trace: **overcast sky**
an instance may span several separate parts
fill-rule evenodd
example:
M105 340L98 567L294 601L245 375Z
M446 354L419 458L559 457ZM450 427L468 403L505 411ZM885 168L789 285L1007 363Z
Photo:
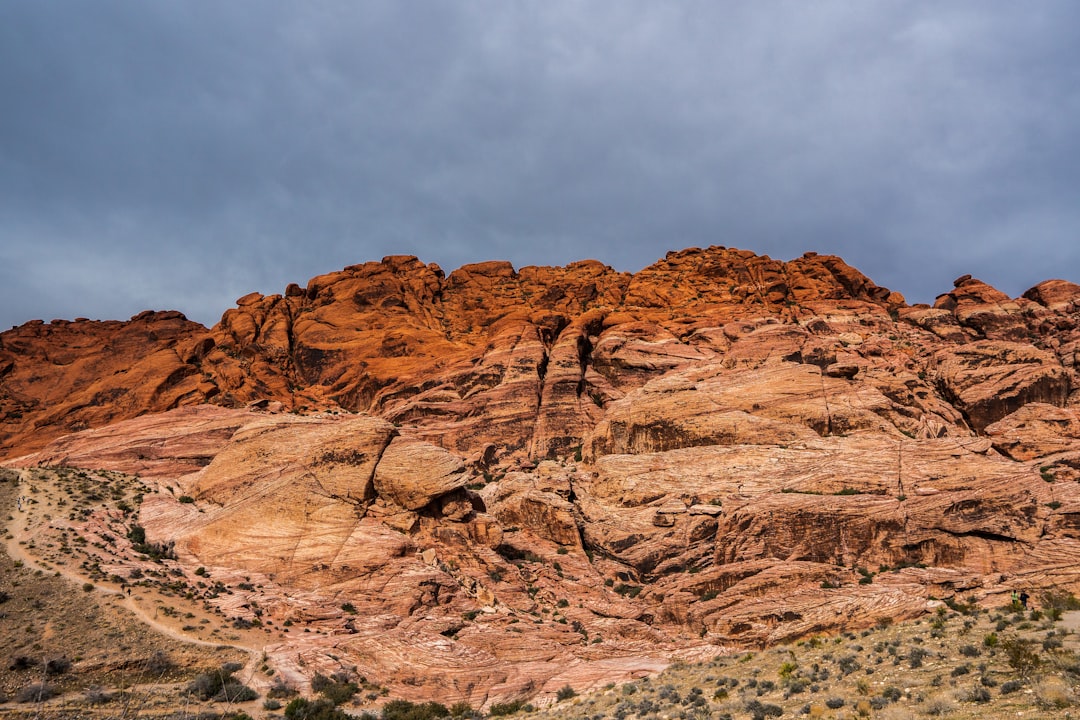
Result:
M529 1L183 0L6 0L0 3L0 329L36 318L127 318L143 309L176 309L207 325L248 291L282 292L286 284L390 254L413 254L449 270L487 258L550 266L593 257L622 270L638 271L672 249L719 244L787 260L807 252L834 253L912 302L932 302L960 274L971 273L1015 296L1045 278L1080 278L1080 2L930 1L779 2Z

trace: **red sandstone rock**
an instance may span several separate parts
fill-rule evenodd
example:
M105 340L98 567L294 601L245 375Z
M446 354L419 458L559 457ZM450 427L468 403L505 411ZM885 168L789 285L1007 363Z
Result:
M174 538L183 569L204 565L218 578L259 577L256 603L271 619L312 623L325 632L267 648L276 666L297 676L345 662L409 699L486 702L627 678L679 659L924 613L931 595L998 596L1004 574L1028 587L1080 587L1080 422L1074 412L1080 386L1080 291L1066 281L1046 281L1015 300L967 276L931 307L911 306L834 257L810 254L787 263L715 246L678 252L631 276L593 261L516 270L503 261L470 265L450 273L401 255L350 267L271 296L246 295L209 331L174 313L145 313L126 323L31 323L0 335L0 451L15 464L65 464L136 472L165 492L146 496L139 518L152 538ZM230 615L247 613L243 597L214 598ZM197 507L173 499L193 494ZM360 612L344 618L345 601Z

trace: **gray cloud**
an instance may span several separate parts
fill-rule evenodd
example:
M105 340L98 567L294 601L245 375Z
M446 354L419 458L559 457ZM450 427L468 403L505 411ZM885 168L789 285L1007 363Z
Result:
M0 8L0 328L38 317L127 317L145 308L175 308L209 324L246 291L280 292L287 283L388 254L412 253L450 270L466 262L502 258L521 266L595 257L621 269L638 270L671 249L720 243L786 259L810 250L834 253L913 301L928 301L969 271L1013 295L1050 276L1080 281L1077 192L1080 187L1080 9L1073 4L786 2L727 3L283 2L26 2L0 4Z

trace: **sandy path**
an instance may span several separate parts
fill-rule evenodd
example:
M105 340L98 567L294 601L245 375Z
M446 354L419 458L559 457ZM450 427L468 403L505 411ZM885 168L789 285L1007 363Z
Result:
M163 635L180 642L211 647L229 647L248 653L248 661L245 667L247 675L254 676L254 671L262 657L263 647L222 640L211 641L193 637L156 618L147 607L140 603L151 606L157 594L137 587L128 593L106 586L96 584L93 591L101 595L120 598L122 606L128 610L141 622ZM64 567L46 566L41 558L29 553L21 543L29 542L35 537L29 523L33 519L45 524L46 521L37 516L46 512L41 505L34 506L16 501L16 505L8 509L13 519L7 522L8 533L11 537L5 540L6 553L14 560L21 561L25 567L51 574L59 574L75 584L88 583L88 578ZM19 497L29 483L29 471L19 470Z

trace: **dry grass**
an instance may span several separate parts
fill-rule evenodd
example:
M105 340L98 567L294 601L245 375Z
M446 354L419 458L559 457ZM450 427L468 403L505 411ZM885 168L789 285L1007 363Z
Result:
M1059 623L1033 615L973 608L964 614L943 608L941 612L920 620L825 637L700 664L676 664L658 676L580 696L548 707L532 716L538 719L596 720L600 718L729 718L805 717L809 718L901 720L936 717L987 720L1022 717L1065 718L1075 714L1080 673L1079 641ZM1035 667L1028 667L1029 656L1005 648L1029 648L1039 657Z
M123 607L121 595L82 590L81 584L54 572L32 569L11 558L0 543L0 701L0 717L115 717L154 716L183 704L179 692L200 668L215 667L225 662L246 660L246 655L232 648L192 645L156 633ZM0 470L0 504L5 532L10 522L7 509L16 507L16 486L9 471ZM48 686L57 698L41 704L45 698L40 686ZM45 506L44 496L37 496L38 507Z

